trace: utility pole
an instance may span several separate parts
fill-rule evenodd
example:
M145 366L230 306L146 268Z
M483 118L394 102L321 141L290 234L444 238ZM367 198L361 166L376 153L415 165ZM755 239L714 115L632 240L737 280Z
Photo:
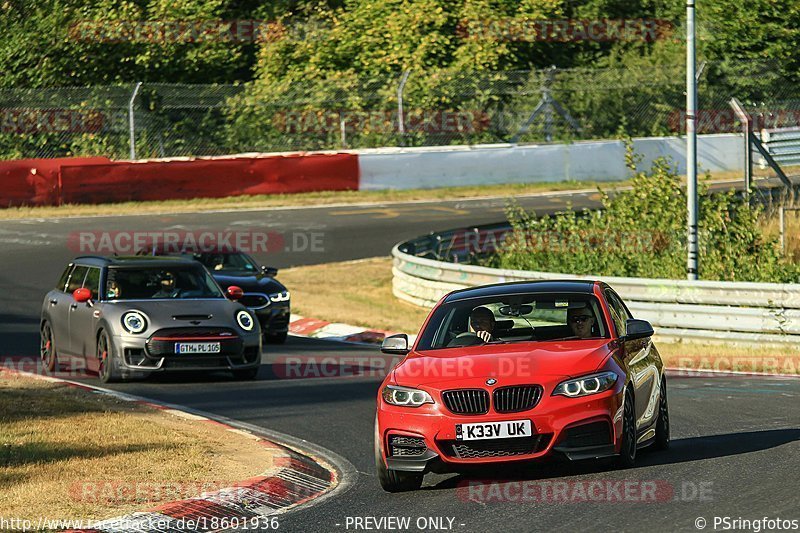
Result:
M687 147L687 225L688 235L687 279L697 281L699 272L698 243L698 206L697 183L697 151L696 144L697 140L696 125L697 100L696 60L695 37L695 0L687 0L686 4L687 20L687 48L686 101L687 110L686 115Z

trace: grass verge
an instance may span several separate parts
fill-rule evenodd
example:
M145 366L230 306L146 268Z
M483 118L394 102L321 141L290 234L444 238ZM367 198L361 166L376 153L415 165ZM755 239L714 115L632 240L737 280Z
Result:
M293 311L301 315L324 320L393 331L417 333L429 310L417 307L395 298L392 293L391 258L380 257L370 259L292 268L281 271L280 278L292 291ZM658 350L669 367L692 368L702 370L712 370L800 374L800 349L774 349L758 347L734 347L693 343L674 343L658 342ZM339 284L331 284L330 279L359 280L354 290L342 291Z
M303 316L366 327L411 333L416 333L429 312L395 298L392 293L391 259L382 257L369 259L290 268L280 271L279 278L292 292L292 311ZM332 283L331 280L357 280L350 290L342 290L342 283Z
M186 419L137 404L71 387L5 372L0 374L0 482L3 488L2 516L37 521L41 517L52 519L100 519L155 506L159 503L197 496L204 490L214 490L263 473L273 466L273 452L252 439L207 422Z

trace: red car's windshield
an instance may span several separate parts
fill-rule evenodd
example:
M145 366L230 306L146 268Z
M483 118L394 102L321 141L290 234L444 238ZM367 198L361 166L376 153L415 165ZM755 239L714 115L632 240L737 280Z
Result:
M609 330L604 321L599 301L593 295L579 294L519 294L460 300L441 305L434 313L421 335L417 349L421 351L427 350L471 346L489 343L519 342L605 338L609 337Z

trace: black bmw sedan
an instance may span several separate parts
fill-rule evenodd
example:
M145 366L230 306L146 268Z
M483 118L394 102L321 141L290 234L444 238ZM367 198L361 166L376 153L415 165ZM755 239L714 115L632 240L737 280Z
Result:
M171 254L157 251L157 255L180 255L184 257L190 257L203 264L221 287L225 290L232 286L240 287L244 293L238 301L255 314L260 323L265 342L282 344L287 339L290 316L290 292L276 278L278 269L260 265L249 254L238 252L202 252L187 254Z

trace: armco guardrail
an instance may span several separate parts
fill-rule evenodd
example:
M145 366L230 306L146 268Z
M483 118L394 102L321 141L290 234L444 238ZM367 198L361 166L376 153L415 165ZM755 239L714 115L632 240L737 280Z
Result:
M800 345L800 284L784 284L603 277L625 300L634 316L651 321L660 339L674 341L693 341L769 345ZM466 287L503 282L552 279L585 279L593 277L556 273L495 269L462 263L471 254L490 251L509 229L507 225L494 226L452 231L433 234L396 245L393 250L393 293L399 298L419 306L431 307L447 292Z
M791 128L769 129L765 129L761 131L761 139L768 152L778 164L787 166L800 164L800 128L796 127Z

